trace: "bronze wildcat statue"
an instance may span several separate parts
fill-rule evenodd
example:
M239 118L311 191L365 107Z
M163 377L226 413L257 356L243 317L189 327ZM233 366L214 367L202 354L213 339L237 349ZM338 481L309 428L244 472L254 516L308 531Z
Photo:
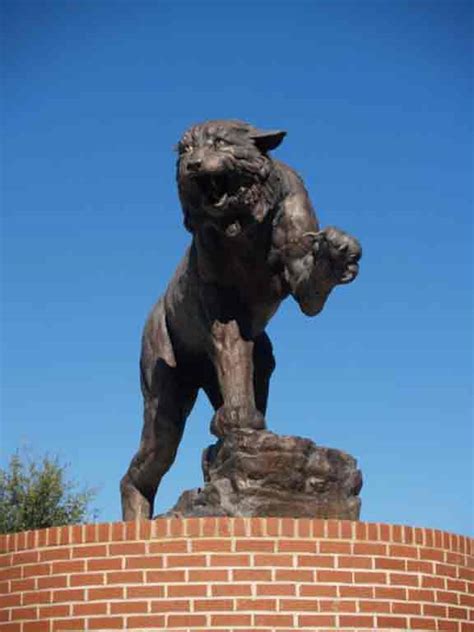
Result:
M312 316L320 312L331 290L337 285L351 282L357 275L361 249L357 240L336 228L321 230L302 180L290 167L273 159L268 153L280 144L286 133L281 131L262 131L246 123L232 120L215 120L192 126L178 144L177 181L186 227L193 235L192 242L164 295L151 312L143 333L141 363L141 384L144 400L144 424L140 446L121 482L123 520L146 519L152 517L154 497L161 479L173 463L186 421L200 388L204 389L216 411L211 424L211 431L220 438L236 427L263 428L270 377L275 365L270 341L265 331L266 324L286 297L293 296L305 314Z

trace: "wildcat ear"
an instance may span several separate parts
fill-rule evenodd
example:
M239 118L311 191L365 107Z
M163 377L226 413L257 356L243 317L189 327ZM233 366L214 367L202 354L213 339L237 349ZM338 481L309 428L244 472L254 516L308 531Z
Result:
M272 150L279 146L286 134L286 131L278 130L258 130L250 134L251 138L260 151L265 152Z

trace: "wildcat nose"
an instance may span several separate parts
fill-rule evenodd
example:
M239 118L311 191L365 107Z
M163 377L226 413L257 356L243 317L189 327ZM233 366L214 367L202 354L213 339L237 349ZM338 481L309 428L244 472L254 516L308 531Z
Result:
M199 159L193 159L188 161L187 166L187 170L193 172L198 171L201 167L202 163L202 159L198 158Z

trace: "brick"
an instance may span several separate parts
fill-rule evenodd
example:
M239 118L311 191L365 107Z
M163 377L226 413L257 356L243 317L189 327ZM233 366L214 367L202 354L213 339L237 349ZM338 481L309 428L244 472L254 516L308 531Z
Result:
M53 576L39 577L37 580L37 584L38 590L54 588L63 588L67 586L67 582L68 580L67 575L62 575L58 576Z
M292 518L281 518L280 532L282 536L293 537L297 536L296 524L296 520Z
M308 518L299 518L297 521L298 538L302 540L306 538L310 538L312 534L311 524L311 520Z
M317 553L317 543L315 540L297 539L286 539L284 540L279 540L277 543L277 548L278 552L286 553L290 552L311 553Z
M384 616L377 616L377 626L382 629L386 628L393 629L400 629L407 630L408 624L407 619L402 617Z
M177 586L168 586L166 590L167 590L167 597L205 597L207 594L207 586L204 584L184 584ZM222 584L223 587L227 587L227 584ZM212 588L214 592L214 589L218 586L213 586ZM217 596L220 594L212 592Z
M232 576L234 581L241 581L264 582L271 581L272 577L272 571L265 569L236 569L232 571ZM276 570L277 578L277 582L279 579L279 573L281 572ZM286 571L281 571L282 572L288 572Z
M336 620L335 616L329 615L300 615L298 618L298 624L299 628L310 627L318 627L325 626L329 627L334 628Z
M447 616L447 606L443 605L427 604L422 604L423 614L425 616L444 618L448 617Z
M143 583L143 572L136 570L130 570L128 571L120 571L107 573L106 577L107 579L107 584L122 584L139 583Z
M319 607L318 601L315 599L281 599L280 602L280 610L283 611L301 612L302 611L318 611Z
M211 587L212 595L216 597L239 596L251 596L252 592L252 588L251 584L231 584L216 584ZM200 587L205 588L205 585ZM257 589L258 587L261 585L257 585Z
M53 591L51 601L54 603L68 603L85 600L86 593L84 589L67 589L65 590L57 590Z
M269 584L257 584L256 587L257 592L257 596L295 596L296 592L296 584L291 584L271 583Z
M418 558L418 550L416 547L403 545L389 545L389 554L391 557L406 558L410 558L414 559Z
M374 590L372 587L360 586L347 586L341 585L339 588L339 594L341 598L358 598L362 599L365 598L369 599L373 598L374 594ZM330 587L335 591L336 587Z
M425 560L430 560L434 561L443 562L444 560L444 552L436 549L428 548L420 548L420 559Z
M258 611L265 610L276 611L276 600L272 599L236 599L236 610L243 610Z
M354 529L353 528L355 523L353 521L345 520L340 520L340 537L344 539L352 539L353 537L353 533Z
M152 535L153 538L165 538L169 536L168 527L169 529L169 520L165 518L161 518L154 521L153 520Z
M361 600L359 603L359 609L361 613L385 613L390 612L390 602L373 600L368 601Z
M217 522L217 528L216 535L223 537L231 537L233 534L233 527L232 518L222 517Z
M387 545L379 543L363 542L354 542L352 546L353 550L352 551L354 555L378 556L382 556L386 555L387 549Z
M74 559L79 558L104 557L107 555L107 548L105 544L101 544L99 545L75 547L72 550L72 556Z
M411 617L410 620L410 625L412 630L418 630L418 629L431 631L436 630L436 619L419 618Z
M34 577L49 575L51 570L51 563L41 563L37 564L28 565L23 567L23 578ZM20 568L17 569L13 568L12 571L20 570ZM16 577L10 577L12 579Z
M128 521L124 523L125 536L126 540L136 540L138 537L138 529L139 523L136 521Z
M217 527L217 522L216 518L212 517L203 518L202 530L202 534L205 538L206 536L211 537L216 535Z
M126 559L126 569L146 569L163 568L164 564L164 558L161 556L154 555L156 556L137 556ZM168 560L168 566L170 566L169 558Z
M452 619L463 620L467 620L469 617L468 610L463 608L455 607L448 607L448 617Z
M126 598L129 599L154 598L163 598L165 595L165 591L164 586L151 586L145 585L143 586L133 586L127 587ZM177 589L185 588L185 586L168 586L168 595L171 588ZM177 595L169 595L172 596L179 596Z
M186 533L187 537L197 537L201 535L201 522L200 518L187 518L186 521Z
M459 603L459 597L457 593L455 593L447 591L437 591L436 594L436 599L438 602L456 605Z
M30 551L26 552L16 553L11 556L11 566L19 566L29 564L36 563L40 561L40 555L38 551Z
M255 625L260 626L292 626L293 622L293 615L275 614L255 614Z
M86 567L84 560L69 560L67 561L61 561L53 562L52 567L52 575L65 574L80 573L84 571Z
M298 555L298 561L297 566L300 567L327 568L334 568L335 564L335 559L333 556L311 555Z
M88 601L98 600L102 600L107 601L117 599L124 599L124 589L121 587L104 587L102 588L89 588L87 592Z
M158 600L151 603L151 612L155 613L160 612L189 612L191 603L189 600L167 599L162 600Z
M111 629L120 630L124 629L124 622L123 617L115 616L109 617L98 617L92 618L88 620L88 625L90 630L95 629Z
M86 623L85 619L74 618L59 619L52 622L52 628L53 632L68 632L74 630L78 630L82 632L86 629Z
M89 586L100 585L104 583L104 573L82 573L84 574L72 575L70 577L70 585L74 587L75 586ZM113 573L107 576L109 578Z
M246 539L242 540L236 540L236 552L273 552L275 548L275 544L272 540L258 539Z
M411 602L396 602L392 604L392 613L395 614L420 615L421 615L421 606L419 603Z
M299 597L336 597L338 589L337 586L320 584L316 583L310 584L304 584L300 585L299 590ZM288 586L293 586L296 584L288 584ZM273 584L274 586L278 586L280 584Z
M146 555L146 548L144 542L133 542L129 543L125 543L109 544L109 556L121 556L142 555Z
M211 626L220 627L228 627L235 626L239 627L244 626L251 626L251 615L239 613L240 614L217 614L211 615Z
M319 600L319 612L356 612L357 608L357 601L342 600L336 599L329 600Z
M319 541L319 552L323 554L327 553L330 554L341 554L350 555L352 552L352 544L347 542L333 541Z
M27 592L23 593L22 597L23 601L22 605L40 604L51 603L51 591L33 591L31 592Z
M275 581L310 582L314 582L314 571L310 570L290 569L276 569L275 574ZM267 579L263 579L260 581L268 581L271 577Z
M97 527L98 541L103 542L108 542L110 539L110 533L111 531L110 527L110 523L100 523L96 525ZM141 525L145 524L145 521L142 521Z
M142 615L140 616L132 616L127 618L127 627L130 628L153 628L151 629L164 628L165 626L165 615Z
M126 602L116 603L112 602L110 605L110 610L111 614L118 614L141 613L148 613L148 601L124 601Z
M108 606L106 602L100 602L96 601L91 603L74 604L72 611L74 615L83 616L89 616L106 615L107 613Z
M177 615L168 615L167 620L167 627L170 628L182 627L187 628L191 627L204 626L206 625L206 615L189 614L181 615L175 614Z
M99 558L97 559L88 559L86 563L86 570L89 572L99 571L116 570L120 570L122 567L122 560L119 558Z
M11 610L11 619L15 621L20 620L36 619L37 611L36 607L24 607L22 608L15 608Z
M454 621L446 621L438 620L438 627L437 629L441 632L458 632L459 628L458 626L458 622ZM473 627L474 629L474 624Z
M206 557L203 555L172 555L167 557L167 561L166 566L169 568L173 568L182 567L186 568L191 567L206 567Z
M372 569L372 559L368 557L344 556L342 555L338 557L337 564L338 568L368 569Z
M233 600L223 599L195 599L194 602L194 612L205 612L224 611L228 611L233 609Z
M317 570L317 581L325 583L342 583L346 584L348 583L352 583L352 573L347 571L331 570Z
M327 537L330 538L339 538L339 520L330 519L326 521Z
M194 570L192 569L188 571L189 577L189 582L216 582L227 581L229 573L226 569L206 569ZM235 573L241 571L232 571Z
M152 571L146 571L146 583L177 583L185 581L185 570L156 570ZM190 576L190 581L201 581L199 580L193 580ZM190 575L191 573L194 571L190 571Z
M27 579L19 579L11 580L10 585L10 592L21 592L25 591L34 590L36 586L35 579L29 578ZM8 589L8 584L6 584L6 588L5 592L9 592Z
M390 584L394 585L398 585L409 586L417 587L419 583L418 579L418 575L413 575L402 573L390 573Z
M8 608L22 605L22 596L18 593L16 594L5 594L0 597L0 609L4 609ZM28 593L34 595L37 593ZM28 605L27 603L23 605Z
M50 626L50 621L27 621L22 624L22 632L49 632Z
M435 595L434 591L430 590L420 589L409 589L408 592L408 600L411 601L422 601L420 602L426 601L432 603L435 601Z
M96 525L95 523L93 524L87 524L84 526L85 530L85 542L95 542L96 540Z
M406 570L409 572L413 572L425 574L433 574L434 570L434 563L429 561L411 560L406 560Z
M188 545L186 540L182 539L180 540L165 540L153 542L150 542L149 547L149 554L179 553L187 553L188 549ZM193 542L193 546L198 542L202 542L200 540Z
M19 567L0 568L0 581L3 581L15 579L20 579L22 575L22 568L18 566ZM23 567L27 569L32 567Z
M211 555L211 559L210 566L220 566L232 568L233 567L241 567L250 566L250 556L243 554L227 554L219 555Z
M375 558L374 562L376 570L392 570L407 571L407 565L406 560L401 559L385 558Z
M63 560L70 559L71 553L71 548L62 547L62 548L49 549L41 550L39 553L39 561L43 562L44 561L50 561Z
M375 629L375 621L374 617L370 616L360 615L339 615L339 623L341 627L365 627L369 628L374 627Z
M230 539L207 539L202 540L196 540L192 541L191 546L193 552L230 552L232 543Z
M440 575L452 578L456 578L457 576L457 567L452 565L440 564L439 563L435 565L435 571L436 575Z
M445 589L447 581L446 578L442 578L433 576L421 576L421 584L422 588L434 588Z

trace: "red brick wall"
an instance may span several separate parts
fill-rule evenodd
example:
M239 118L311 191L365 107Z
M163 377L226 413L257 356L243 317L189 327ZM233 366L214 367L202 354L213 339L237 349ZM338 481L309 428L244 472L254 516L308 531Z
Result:
M5 632L32 632L66 630L154 629L178 632L219 630L223 632L305 630L419 630L464 632L474 630L473 599L468 583L473 581L473 541L468 538L435 530L393 525L301 519L244 519L208 518L204 519L164 519L140 523L91 524L0 536L0 629Z

